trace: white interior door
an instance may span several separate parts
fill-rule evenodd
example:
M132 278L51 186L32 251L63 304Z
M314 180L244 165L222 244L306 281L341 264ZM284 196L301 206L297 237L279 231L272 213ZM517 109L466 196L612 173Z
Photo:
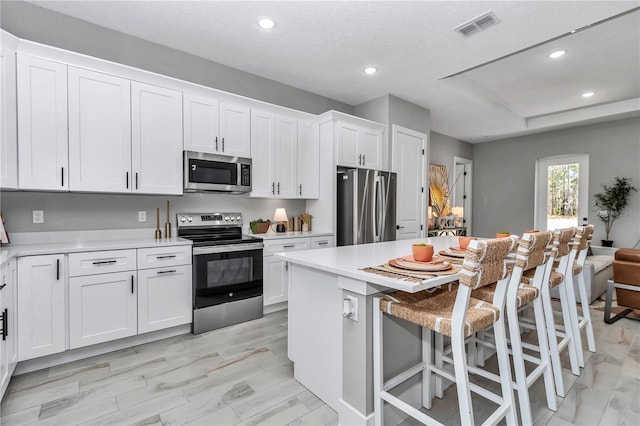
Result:
M535 218L534 227L539 230L550 230L588 224L588 198L589 158L588 154L572 154L542 158L537 160L536 175L536 187Z
M462 217L457 225L466 228L467 235L472 235L472 182L473 162L469 159L458 157L454 157L453 171L453 175L448 178L452 188L451 201L451 207L462 207Z
M426 170L428 146L428 138L426 134L405 128L394 124L392 128L392 144L393 148L392 161L392 172L397 173L397 185L396 240L418 238L424 235L426 195Z

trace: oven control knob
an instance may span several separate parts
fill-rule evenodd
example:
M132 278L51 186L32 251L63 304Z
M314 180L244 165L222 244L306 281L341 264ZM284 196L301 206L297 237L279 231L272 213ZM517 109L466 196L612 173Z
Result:
M227 221L231 220L230 219L230 217L229 216L225 216L224 220Z
M188 219L188 222L192 222L193 221L193 217L189 216L191 217L188 217L187 221Z
M236 219L237 221L241 221L241 216L237 216Z
M186 220L186 218L187 217L184 216L180 217L180 221L183 222L187 221Z
M229 297L233 297L234 294L233 293L229 293Z

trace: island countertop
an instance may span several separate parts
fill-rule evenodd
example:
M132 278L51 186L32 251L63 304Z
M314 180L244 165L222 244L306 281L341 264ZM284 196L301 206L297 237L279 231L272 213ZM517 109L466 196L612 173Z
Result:
M390 260L410 254L414 243L424 243L433 244L435 253L453 246L458 246L458 237L445 236L393 241L366 244L299 251L275 254L288 262L369 283L408 292L417 292L453 281L458 279L459 274L438 276L424 280L420 283L414 283L363 271L360 269L382 265Z

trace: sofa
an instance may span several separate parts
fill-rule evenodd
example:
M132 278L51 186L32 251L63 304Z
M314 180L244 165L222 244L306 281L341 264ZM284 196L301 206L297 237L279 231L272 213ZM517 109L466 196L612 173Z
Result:
M608 280L613 279L613 262L615 253L617 249L615 248L596 246L591 246L591 250L592 254L586 257L584 269L584 277L587 296L589 303L593 303L599 297L606 292ZM551 296L555 298L559 298L558 287L551 289ZM574 288L577 296L579 294L577 280L574 280Z

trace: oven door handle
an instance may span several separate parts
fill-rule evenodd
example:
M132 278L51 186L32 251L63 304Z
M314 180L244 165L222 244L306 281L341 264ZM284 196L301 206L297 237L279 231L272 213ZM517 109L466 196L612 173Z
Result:
M243 251L254 250L262 250L264 246L262 242L257 243L235 244L198 247L193 247L193 255L224 253Z

